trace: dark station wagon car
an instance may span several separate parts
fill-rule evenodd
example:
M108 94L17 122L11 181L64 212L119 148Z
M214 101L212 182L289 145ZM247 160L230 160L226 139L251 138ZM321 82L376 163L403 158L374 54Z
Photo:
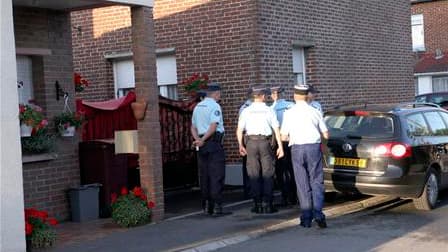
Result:
M325 113L325 120L330 132L330 138L322 144L324 156L324 181L327 190L375 195L391 195L406 198L412 198L416 209L429 210L435 207L439 190L448 187L448 111L444 110L433 104L410 103L394 105L367 105L369 104L341 106Z
M448 109L448 92L436 92L434 93L428 93L415 96L415 101L419 103L434 103L445 109Z

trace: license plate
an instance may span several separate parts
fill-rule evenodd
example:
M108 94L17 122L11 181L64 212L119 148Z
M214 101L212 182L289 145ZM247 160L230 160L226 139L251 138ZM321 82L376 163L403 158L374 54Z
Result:
M339 166L357 167L360 168L366 168L367 164L367 160L365 159L356 159L346 158L330 157L329 161L330 165Z

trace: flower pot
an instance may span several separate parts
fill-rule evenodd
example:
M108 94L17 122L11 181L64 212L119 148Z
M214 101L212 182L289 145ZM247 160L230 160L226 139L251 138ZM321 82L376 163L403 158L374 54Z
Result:
M144 119L147 106L147 103L144 101L138 101L140 102L135 102L131 103L131 107L133 111L134 117L138 120L142 120Z
M33 127L29 126L25 124L21 124L20 127L21 138L22 137L30 137L31 135L31 134Z
M65 129L61 131L61 136L69 137L74 136L76 129L74 126L69 126L71 127L68 127Z

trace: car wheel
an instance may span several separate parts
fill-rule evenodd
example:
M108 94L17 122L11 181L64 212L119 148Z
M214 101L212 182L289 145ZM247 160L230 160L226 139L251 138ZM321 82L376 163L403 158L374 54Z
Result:
M438 181L437 176L434 170L430 169L428 177L422 194L420 197L413 200L414 205L416 209L421 210L429 210L433 209L436 205L438 196Z

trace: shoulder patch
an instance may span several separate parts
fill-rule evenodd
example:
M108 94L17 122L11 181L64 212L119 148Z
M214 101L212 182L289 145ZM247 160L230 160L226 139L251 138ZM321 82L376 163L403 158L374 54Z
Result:
M215 116L219 116L220 115L220 111L218 110L217 109L214 113Z

